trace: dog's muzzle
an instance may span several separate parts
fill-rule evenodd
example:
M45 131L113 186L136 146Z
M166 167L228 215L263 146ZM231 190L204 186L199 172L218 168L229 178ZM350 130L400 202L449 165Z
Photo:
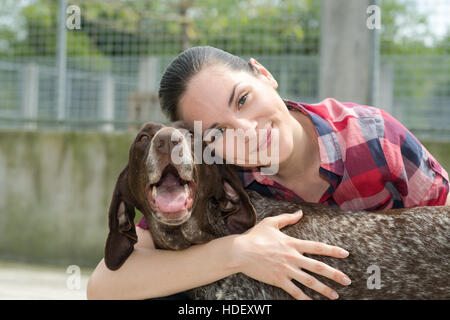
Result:
M169 225L180 225L189 219L194 199L195 184L193 180L194 163L190 145L184 135L178 130L174 128L164 127L158 131L152 139L146 162L148 170L148 174L149 182L146 188L146 195L155 218L162 223Z

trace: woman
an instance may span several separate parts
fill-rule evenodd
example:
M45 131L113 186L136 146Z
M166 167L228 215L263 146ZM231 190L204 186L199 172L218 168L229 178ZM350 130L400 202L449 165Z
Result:
M170 64L162 78L159 93L161 106L171 120L182 119L194 126L194 121L201 120L200 131L216 128L215 137L226 145L226 132L231 129L240 129L253 133L260 143L257 149L246 153L242 167L248 167L240 174L245 186L275 197L316 202L348 209L379 209L425 205L445 205L449 192L448 175L412 134L388 114L379 109L351 104L344 104L329 98L315 106L282 100L276 91L277 83L267 69L253 59L248 62L221 50L210 47L196 47L185 51ZM241 272L255 279L281 288L297 299L310 299L291 280L295 280L331 299L339 298L337 292L301 269L327 277L342 285L348 285L352 282L344 273L313 259L305 257L303 253L343 258L349 255L344 249L321 243L290 238L278 230L301 219L301 212L265 219L244 234L225 237L178 252L155 249L152 240L143 223L137 225L138 239L136 249L121 268L114 272L107 269L102 259L91 278L88 287L88 298L123 298L135 299L165 296L216 281L234 273ZM264 176L258 171L268 163L249 163L251 152L259 153L271 145L272 132L279 130L277 172L271 176ZM228 160L236 160L236 155L229 156L228 149L217 147L219 154Z

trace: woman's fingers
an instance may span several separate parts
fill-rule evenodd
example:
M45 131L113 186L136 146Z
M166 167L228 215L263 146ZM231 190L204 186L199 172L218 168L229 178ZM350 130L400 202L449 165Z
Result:
M307 287L319 293L328 298L333 300L338 298L338 296L337 292L324 284L309 274L299 269L295 270L293 270L291 275L290 276L297 281Z
M279 287L285 291L295 299L298 300L313 300L308 296L297 286L290 280L288 279L286 279L286 281L282 283L283 284Z
M273 225L279 229L285 228L284 227L295 223L299 221L303 214L302 210L292 213L287 213L263 219L267 222Z
M351 284L351 280L344 273L329 266L322 262L303 256L302 258L301 268L323 276L332 280L345 286Z
M349 254L349 252L337 246L333 246L318 242L306 240L297 240L298 250L302 253L306 253L318 255L322 255L339 258L346 258ZM303 214L301 210L294 213L288 213L264 219L266 221L279 229L281 229L287 226L295 223L299 221Z
M309 288L331 299L335 299L338 297L335 291L321 282L305 271L307 271L324 276L344 285L348 285L350 281L347 280L345 274L321 262L305 257L303 253L322 255L339 258L344 258L348 256L348 252L338 247L307 240L301 240L288 236L279 230L284 227L298 222L302 216L302 211L291 213L266 218L242 235L238 236L235 242L235 252L240 252L236 257L236 265L240 266L240 271L257 280L280 287L296 299L311 299L304 292L293 283L292 279Z
M352 283L351 282L350 278L342 272L329 266L322 262L303 256L303 253L328 256L338 258L345 258L350 254L345 250L335 246L333 246L318 242L305 240L297 240L296 243L297 250L302 254L301 261L299 267L328 278L336 282L346 286Z
M305 253L317 255L323 255L338 258L346 258L349 254L349 252L339 247L325 244L318 242L306 240L297 240L296 243L297 248L302 254Z
M280 287L293 297L298 300L311 300L311 298L304 293L291 279L294 279L301 284L319 293L328 298L333 300L339 297L336 291L329 287L324 284L312 276L299 269L292 268L288 275L290 279L286 279L281 285Z

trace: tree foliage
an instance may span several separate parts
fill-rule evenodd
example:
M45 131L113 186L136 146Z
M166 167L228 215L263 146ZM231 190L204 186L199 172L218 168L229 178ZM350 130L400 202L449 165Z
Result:
M68 31L68 55L88 55L121 56L152 54L176 54L189 46L206 44L223 48L233 53L242 55L281 54L317 54L319 50L320 24L320 1L312 0L204 0L198 1L188 0L118 1L83 0L75 3L81 7L82 29ZM58 0L36 0L31 2L8 0L0 0L0 18L12 11L16 12L14 23L0 25L0 55L9 55L13 54L47 56L55 55L58 12ZM432 46L426 44L426 40L433 37L427 18L402 0L382 0L382 19L381 48L383 53L395 54L421 53L448 50L441 42L449 40L434 41Z

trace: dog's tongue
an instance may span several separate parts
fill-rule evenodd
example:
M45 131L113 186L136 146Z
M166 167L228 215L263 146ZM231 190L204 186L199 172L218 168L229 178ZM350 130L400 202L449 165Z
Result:
M155 200L157 205L161 211L166 212L175 212L183 210L187 201L184 186L180 184L179 179L169 172L163 179L162 183L157 189L157 196Z

